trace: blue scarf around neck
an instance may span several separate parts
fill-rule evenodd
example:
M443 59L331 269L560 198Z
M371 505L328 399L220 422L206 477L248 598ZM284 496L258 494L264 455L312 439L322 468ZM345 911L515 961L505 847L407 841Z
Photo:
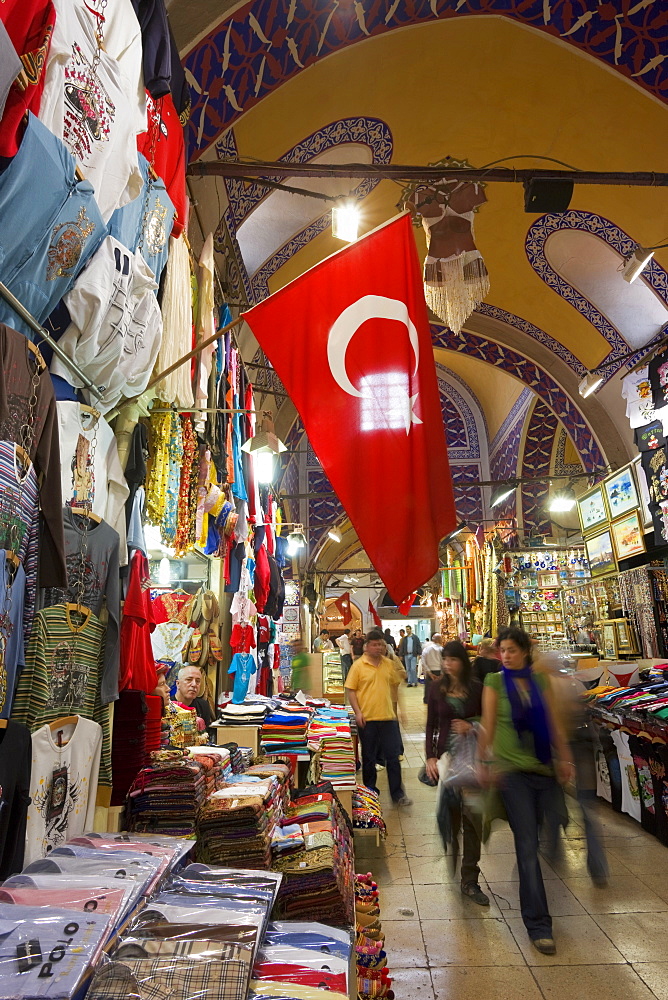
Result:
M523 733L528 732L533 736L536 756L543 765L549 763L552 757L551 739L545 703L540 689L533 674L530 663L519 670L511 670L502 666L504 682L511 709L513 724L521 742ZM528 680L530 696L529 703L522 698L515 682L518 678Z

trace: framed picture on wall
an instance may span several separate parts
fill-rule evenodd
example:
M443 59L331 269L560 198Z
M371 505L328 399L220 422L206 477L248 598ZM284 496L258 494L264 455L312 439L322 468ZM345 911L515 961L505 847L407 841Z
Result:
M592 531L608 520L608 517L603 494L602 486L598 486L582 496L578 501L578 510L583 534Z
M646 550L643 532L640 524L638 510L634 510L631 514L616 521L610 526L616 555L618 561L629 558L632 556L644 553Z
M616 570L616 564L610 530L606 530L598 534L585 539L585 544L592 577L597 577Z
M638 493L632 466L629 465L608 479L603 483L611 521L632 510L639 506Z
M602 630L603 652L605 658L615 660L618 658L617 640L617 631L614 621L602 622Z
M538 585L542 588L551 588L558 587L560 582L558 572L546 571L548 572L543 571L538 573Z

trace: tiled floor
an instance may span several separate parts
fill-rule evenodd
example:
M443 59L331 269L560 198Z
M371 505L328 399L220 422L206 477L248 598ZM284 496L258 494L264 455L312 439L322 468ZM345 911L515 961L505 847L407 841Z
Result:
M507 827L496 830L483 850L481 883L492 899L492 906L483 909L460 895L458 878L450 874L435 823L436 791L417 781L418 768L424 763L424 722L426 713L420 688L402 691L405 756L404 775L406 790L415 803L409 808L397 809L390 804L384 771L378 775L389 836L379 849L368 839L356 838L356 870L373 872L379 884L382 921L397 1000L600 1000L668 1000L668 850L631 820L601 804L601 815L611 872L609 888L596 890L587 875L584 834L574 802L563 858L552 866L543 860L546 889L554 922L557 956L543 957L529 943L519 912L517 871L511 836Z

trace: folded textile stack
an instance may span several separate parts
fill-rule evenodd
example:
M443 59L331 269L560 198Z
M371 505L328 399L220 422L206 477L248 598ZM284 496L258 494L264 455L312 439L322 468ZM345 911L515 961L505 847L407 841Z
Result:
M150 695L146 694L145 698L148 709L145 722L146 728L146 738L144 764L150 764L150 754L159 750L161 746L161 742L164 704L161 696Z
M144 762L146 753L146 718L148 711L146 696L143 691L126 690L120 692L118 699L114 704L112 746L112 763L113 785L111 797L111 806L118 806L123 804L125 797L137 774L139 764Z
M305 849L283 855L275 854L272 867L284 875L285 880L280 889L275 911L278 915L306 920L323 920L336 924L352 923L353 907L352 836L339 803L329 783L301 792L293 792L293 801L283 823L301 826Z
M307 733L311 712L299 705L284 705L279 709L272 712L265 719L261 734L261 745L266 754L306 754L308 750L307 745Z
M333 706L328 709L318 709L309 724L308 737L308 748L314 752L311 775L312 781L330 781L335 788L355 789L356 783L356 763L347 710Z
M230 759L230 751L225 747L202 746L187 748L189 756L202 763L205 768L206 792L206 797L225 785L228 780L232 778L233 774Z
M352 820L354 828L363 829L377 829L384 840L386 836L386 825L383 819L379 793L361 785L357 785L353 793Z
M196 760L188 755L188 751L168 750L152 754L150 766L142 769L137 776L128 794L126 802L126 816L128 829L132 831L152 831L182 835L191 835L194 831L197 812L206 799L207 773L215 767L214 763L206 758Z
M219 708L219 722L224 725L235 726L262 726L268 710L266 705L260 704L251 704L246 702L238 704L229 703Z
M239 772L245 770L251 766L255 755L252 748L240 746L239 745L238 750L241 757L241 764L239 768ZM236 770L235 773L239 773Z
M245 761L241 749L237 743L230 742L219 745L228 750L230 757L230 770L232 774L237 774L244 770L245 770Z
M197 824L198 859L206 863L229 865L243 865L250 868L269 868L271 861L270 846L280 800L280 782L273 776L261 782L232 784L214 793L202 807L199 813Z

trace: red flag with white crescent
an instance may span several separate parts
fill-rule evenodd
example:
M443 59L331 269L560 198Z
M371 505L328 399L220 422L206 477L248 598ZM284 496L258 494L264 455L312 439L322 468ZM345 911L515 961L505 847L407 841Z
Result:
M428 317L410 216L405 213L318 264L243 315L301 416L307 435L368 556L397 605L438 570L438 542L457 525Z
M369 612L373 618L375 624L378 628L382 627L382 623L377 611L372 602L369 598L368 607Z
M346 592L338 597L335 601L335 605L342 615L343 621L343 625L346 626L352 621L352 615L350 607L350 593Z

